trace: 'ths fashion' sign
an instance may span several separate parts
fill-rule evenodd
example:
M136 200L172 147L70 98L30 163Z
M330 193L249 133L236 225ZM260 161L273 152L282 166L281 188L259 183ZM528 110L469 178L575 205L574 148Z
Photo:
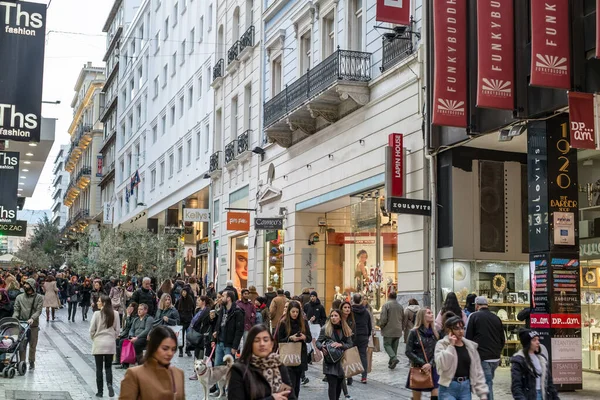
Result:
M19 161L19 152L0 152L0 188L3 188L0 191L0 222L7 223L12 223L16 221L17 213L18 183Z

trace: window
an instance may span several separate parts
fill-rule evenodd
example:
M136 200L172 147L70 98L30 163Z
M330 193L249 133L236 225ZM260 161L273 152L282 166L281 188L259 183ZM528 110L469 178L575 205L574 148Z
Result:
M199 43L202 43L203 41L204 23L204 17L203 15L200 19L199 26Z
M330 13L323 17L321 26L323 27L323 36L322 40L323 48L323 59L324 59L333 53L335 49L335 28L334 9Z
M132 174L132 157L131 153L129 153L127 154L126 165L127 171L125 179L131 176Z
M209 129L209 124L206 124L204 128L204 137L203 135L204 141L204 149L205 153L208 153L209 147L209 140L210 136Z
M141 152L140 154L140 146L138 143L135 147L134 154L134 168L136 171L139 167L140 163Z
M237 138L238 124L238 101L237 97L233 97L231 101L231 122L230 137L231 141L233 141Z
M135 85L135 81L133 77L130 81L129 87L130 91L130 101L131 99L132 101L136 94Z
M168 38L169 34L169 18L168 16L165 20L164 25L164 35L163 39L165 42Z
M203 78L201 74L198 78L198 99L200 99L202 98L203 86Z
M209 79L210 79L211 73L211 67L209 64L206 69L206 74L208 78ZM208 81L206 87L206 91L207 93L210 89L210 81Z
M178 21L178 3L175 3L173 10L173 27L175 27L177 25Z
M181 96L179 99L179 118L183 117L184 113L184 96Z
M121 182L125 180L125 169L124 160L121 160L119 166L120 180Z
M159 9L161 5L161 1L160 0L156 0L156 6L155 10L158 10Z
M153 90L153 96L154 100L158 95L159 91L159 78L158 76L154 79Z
M207 30L210 31L211 31L212 27L212 20L213 6L214 5L210 4L208 10L207 19L208 17L208 26Z
M171 126L174 126L175 122L175 118L176 114L175 109L175 105L172 105L170 111L170 116Z
M192 54L194 50L195 46L195 28L192 28L190 32L189 39L190 44L189 49L189 54Z
M162 82L162 87L165 88L167 82L168 70L168 63L164 65L163 70Z
M349 27L349 40L350 38L349 48L356 51L362 51L363 49L363 0L351 0L349 6L350 4Z
M141 88L143 85L143 65L140 65L138 69L138 88Z
M129 138L132 134L132 132L134 128L133 113L129 115L128 120L128 132L127 137Z
M160 184L161 186L164 182L165 176L165 163L166 162L162 161L160 163Z
M138 30L138 38L140 41L140 49L142 46L142 41L144 38L144 25L142 24Z
M138 104L136 108L136 130L138 130L142 121L143 116L142 115L142 109L140 104Z
M160 48L160 31L158 31L155 36L154 53L155 55L159 52Z
M152 128L152 142L153 144L157 142L158 136L158 129L157 125L154 125Z
M247 29L251 26L253 25L253 20L254 14L253 5L254 1L252 0L246 0L246 7L245 12L246 24L245 29Z
M185 39L181 42L180 49L180 65L184 64L185 63L186 45L186 41Z
M176 73L177 57L177 52L174 52L172 56L172 62L171 60L172 68L171 74L172 78Z
M183 147L179 147L178 150L178 171L179 173L182 169L183 165Z
M196 131L196 159L198 159L200 158L202 143L202 136L201 131L200 129L197 133Z
M309 31L302 36L300 42L300 52L299 56L300 64L299 77L305 74L307 70L311 68L311 53L312 49L311 44L311 32Z
M187 140L186 155L187 162L186 163L187 166L190 166L192 161L192 140L191 138Z
M187 11L187 6L188 0L182 0L182 7L181 14L185 13L186 9Z
M162 126L161 136L164 136L166 133L166 117L164 114L161 119L161 128Z
M252 100L251 96L252 88L251 83L245 87L244 92L244 109L245 107L244 114L244 130L251 130L252 110Z
M172 178L174 173L174 155L172 152L169 156L169 178Z
M272 98L281 92L282 78L282 64L281 55L273 61L271 74L272 76L272 91L271 98Z
M136 53L136 42L135 37L132 41L130 46L132 57L135 57Z
M188 109L191 109L193 105L193 86L190 86L188 89Z
M219 223L220 221L220 200L215 200L213 203L213 211L212 215L213 225Z

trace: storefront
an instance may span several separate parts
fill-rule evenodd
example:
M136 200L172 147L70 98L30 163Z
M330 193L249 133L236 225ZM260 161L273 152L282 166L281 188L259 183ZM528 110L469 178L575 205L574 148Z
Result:
M264 231L265 244L264 251L265 251L263 260L265 269L264 273L265 279L265 287L271 287L276 288L283 287L284 258L285 250L285 231L283 230Z

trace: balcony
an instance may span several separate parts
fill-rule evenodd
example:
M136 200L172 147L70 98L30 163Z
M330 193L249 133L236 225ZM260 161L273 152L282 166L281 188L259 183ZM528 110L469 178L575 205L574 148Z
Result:
M244 161L251 153L249 148L250 142L251 137L250 136L252 132L251 130L247 130L238 136L237 143L237 159Z
M105 166L103 175L99 185L104 188L108 182L112 180L114 180L115 170L115 163L114 161L107 166Z
M239 61L238 57L240 52L240 42L238 39L229 50L228 53L227 57L228 63L228 69L233 68L232 64L233 62L233 65L238 65Z
M224 74L224 59L219 59L213 68L213 80L212 84L213 88L217 89L221 85Z
M403 60L413 53L413 40L410 32L405 32L402 37L397 37L391 40L387 39L384 35L382 39L382 66L379 68L382 72L389 69Z
M227 165L231 163L231 162L235 160L236 152L236 140L234 140L227 144L225 147L224 155L225 159L225 164Z
M215 178L220 177L222 172L221 151L217 151L210 156L209 167L209 176L214 179Z
M287 148L362 107L369 102L370 94L368 83L371 79L371 53L343 50L339 49L300 78L288 85L279 93L270 100L264 104L264 126L269 140Z
M92 129L93 129L92 125L86 124L82 124L77 127L77 129L73 135L72 140L71 148L68 154L65 165L65 170L69 172L73 171L81 154L86 149L93 139Z
M254 26L250 26L246 31L240 38L239 43L240 41L240 50L239 59L242 61L246 61L251 55L253 51L254 46L255 34L255 30Z
M75 199L79 196L80 192L88 186L91 180L91 175L92 171L91 167L87 166L81 169L71 180L63 198L63 202L66 206L70 207L73 203Z

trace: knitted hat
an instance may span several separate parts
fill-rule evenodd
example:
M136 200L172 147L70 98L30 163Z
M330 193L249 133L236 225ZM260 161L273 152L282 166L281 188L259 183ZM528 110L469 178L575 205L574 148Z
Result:
M318 295L316 291L311 291L310 294L310 296L313 296L318 297Z
M533 330L527 329L521 329L519 332L519 336L521 344L522 344L523 348L528 348L530 344L532 339L537 336L539 339L539 333Z

